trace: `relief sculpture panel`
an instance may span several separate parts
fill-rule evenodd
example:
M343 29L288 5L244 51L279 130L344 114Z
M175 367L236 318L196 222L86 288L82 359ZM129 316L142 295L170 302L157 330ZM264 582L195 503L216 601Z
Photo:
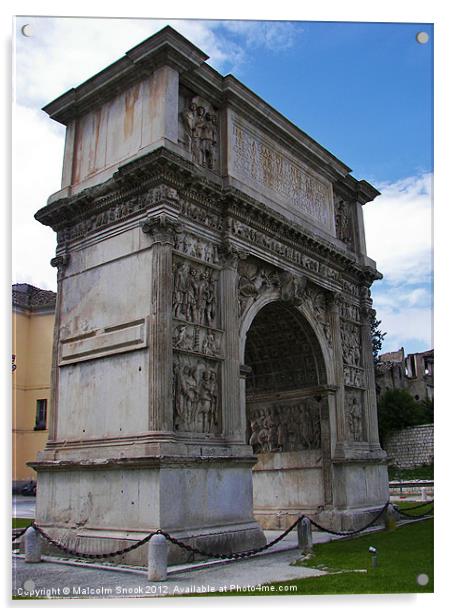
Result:
M173 266L173 318L184 321L210 327L216 327L217 319L217 288L218 272L209 267L181 260L176 260Z
M358 324L341 318L341 331L342 355L344 370L344 384L351 387L366 388L365 373L362 365L361 346L361 328ZM350 305L350 313L353 317L356 314Z
M319 449L321 445L320 419L319 404L313 399L306 399L301 401L288 403L270 403L256 404L247 410L248 443L252 446L254 454L263 453L298 451L309 449Z
M362 396L361 392L351 391L347 391L345 394L345 404L346 424L349 438L354 441L364 441L363 432L363 411Z
M179 323L175 322L173 326L173 347L176 349L216 357L222 355L222 332L216 331L195 325L191 325L187 323Z
M218 167L218 134L217 115L212 105L198 96L186 99L183 103L184 107L180 115L180 122L182 130L182 141L192 157L193 162L205 168L213 170Z
M188 256L202 260L208 263L219 264L219 251L217 245L207 240L186 232L184 229L176 229L175 250Z
M219 364L211 360L175 353L173 372L174 430L183 432L206 433L219 433L221 428L219 417Z

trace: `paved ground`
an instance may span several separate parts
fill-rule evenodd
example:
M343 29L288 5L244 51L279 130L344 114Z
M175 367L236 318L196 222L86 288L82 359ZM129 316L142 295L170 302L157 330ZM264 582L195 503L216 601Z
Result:
M153 597L214 592L267 585L273 581L283 582L289 585L291 580L307 577L326 575L323 572L305 567L295 567L290 564L300 557L300 551L297 546L297 531L292 531L278 544L259 556L238 561L212 561L208 563L198 563L172 566L168 568L168 580L164 582L148 582L145 569L92 565L83 564L74 560L45 557L44 561L34 564L25 563L22 557L13 556L13 596L48 596L52 598L83 598ZM17 517L27 517L27 513L34 512L34 497L15 497L15 508ZM323 543L338 538L328 533L313 532L313 543ZM267 541L271 541L282 533L280 531L265 531Z
M62 598L90 597L94 598L149 597L214 592L267 585L276 580L289 585L291 580L306 577L325 575L324 572L304 567L295 567L290 565L301 556L299 550L295 549L249 559L220 564L203 569L191 568L169 571L168 580L164 582L148 582L145 572L135 571L107 570L83 567L53 562L44 562L33 564L25 563L23 559L15 557L13 561L13 596L24 596Z

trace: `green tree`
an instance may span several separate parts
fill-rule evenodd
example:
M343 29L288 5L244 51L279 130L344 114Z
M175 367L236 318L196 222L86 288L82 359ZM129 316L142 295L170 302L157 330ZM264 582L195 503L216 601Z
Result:
M383 332L380 328L381 320L377 320L376 311L372 309L370 319L370 323L372 343L372 352L374 360L374 363L377 363L379 353L382 348L384 338L387 334L387 332Z
M401 389L387 390L381 397L378 402L378 421L380 440L382 444L387 436L392 432L406 427L428 423L432 423L433 413L429 411L424 402L419 403L405 390Z

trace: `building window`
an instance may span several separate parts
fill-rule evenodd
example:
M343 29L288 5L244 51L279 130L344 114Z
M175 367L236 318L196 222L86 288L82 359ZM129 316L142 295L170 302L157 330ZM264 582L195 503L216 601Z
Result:
M36 417L34 430L46 430L47 412L47 399L40 399L36 401Z

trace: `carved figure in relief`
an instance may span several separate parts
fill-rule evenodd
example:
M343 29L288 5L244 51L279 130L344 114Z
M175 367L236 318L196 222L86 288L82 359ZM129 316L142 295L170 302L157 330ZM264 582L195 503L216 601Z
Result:
M179 318L184 320L188 320L189 271L189 266L185 263L179 263L176 268L174 279L173 296L173 300L174 314L175 318Z
M194 415L194 406L196 398L197 383L194 374L194 370L187 365L179 367L176 371L175 394L176 419L175 424L176 429L183 430L187 429L192 424Z
M173 297L173 314L174 318L180 319L203 325L214 326L216 315L216 284L215 272L205 269L201 266L189 265L184 262L175 266Z
M281 286L281 299L284 301L288 301L298 306L302 301L307 282L307 279L303 276L296 276L288 272L284 272L280 274Z
M205 121L202 128L202 140L201 144L203 155L203 163L207 168L212 169L214 165L214 152L217 139L216 132L216 120L214 115L207 112L205 115Z
M209 169L213 169L216 165L217 125L217 119L215 114L202 105L198 105L193 100L188 109L182 112L182 121L187 149L191 152L194 162Z
M348 247L351 247L352 243L352 229L350 207L345 201L340 200L335 203L335 213L336 233L338 238L342 241L347 244Z
M186 143L189 150L192 151L193 147L193 133L194 131L197 113L197 107L196 103L192 101L190 104L189 108L182 112L182 117L185 136Z
M341 331L343 355L343 360L345 364L356 366L361 366L360 334L359 327L343 321Z
M356 397L352 397L354 398L350 398L349 406L347 415L348 419L348 426L351 437L356 441L360 441L362 438L362 413L360 405Z
M218 352L216 337L214 333L210 331L206 333L202 346L202 353L209 355L216 355Z
M259 419L255 419L251 421L251 435L248 443L252 446L253 453L257 453L260 449L259 435L261 428L260 424Z
M291 451L306 449L320 449L320 439L321 435L320 424L320 417L318 403L308 400L293 405L277 405L273 407L256 409L249 413L250 429L249 443L252 447L254 453L265 453Z
M192 432L211 433L218 430L218 387L216 370L205 361L192 359L176 360L174 366L174 424L175 430Z
M179 325L176 329L173 335L173 345L177 348L185 349L186 348L191 348L193 341L193 336L189 336L187 331L188 325Z

